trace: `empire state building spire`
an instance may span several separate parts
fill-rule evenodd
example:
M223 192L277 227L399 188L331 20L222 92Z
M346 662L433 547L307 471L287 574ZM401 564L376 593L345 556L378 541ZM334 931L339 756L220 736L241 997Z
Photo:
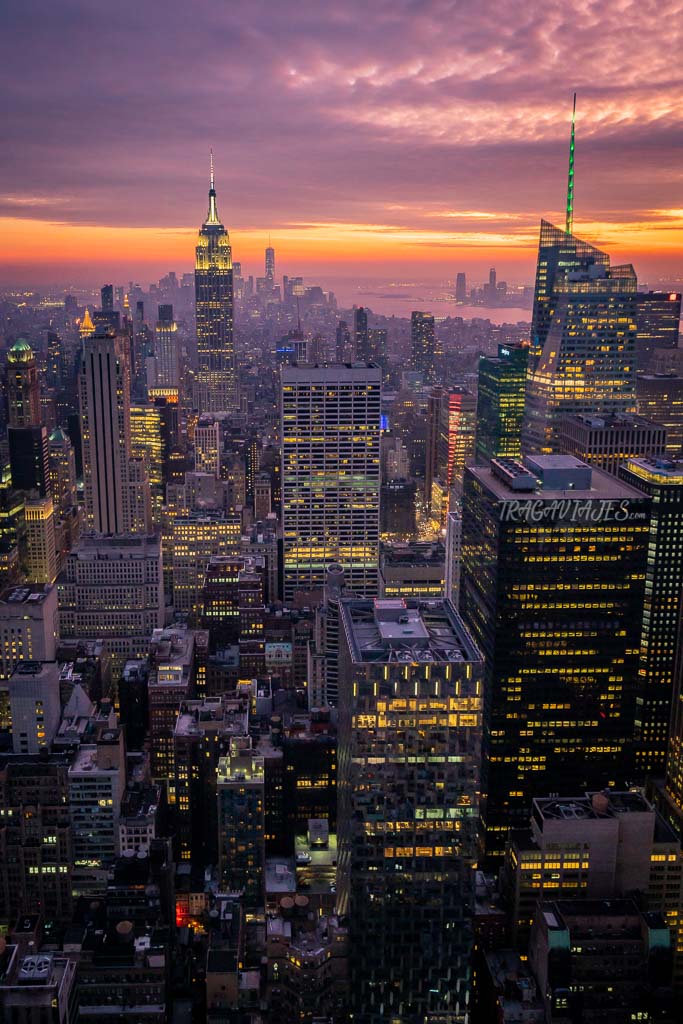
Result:
M221 223L218 214L216 202L216 194L214 176L213 152L211 148L210 153L210 178L209 201L209 208L207 218L204 224L208 224L220 225Z
M199 413L208 412L233 411L238 407L237 378L233 332L233 277L231 247L227 230L220 220L217 212L213 157L211 150L210 159L210 181L208 214L200 229L196 247L195 282L197 344L198 363L194 387L194 404Z

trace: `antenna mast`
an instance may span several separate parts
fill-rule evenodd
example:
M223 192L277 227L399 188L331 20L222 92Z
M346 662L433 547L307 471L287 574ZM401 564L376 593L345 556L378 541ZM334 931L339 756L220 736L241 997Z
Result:
M568 174L566 220L565 230L567 234L571 234L573 230L574 185L575 132L576 97L576 91L573 96L573 107L571 129Z

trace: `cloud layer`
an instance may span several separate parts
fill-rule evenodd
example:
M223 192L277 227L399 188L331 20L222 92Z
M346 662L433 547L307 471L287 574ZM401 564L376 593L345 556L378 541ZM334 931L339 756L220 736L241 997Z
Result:
M109 237L116 261L126 253L116 247L147 229L165 266L185 251L204 212L208 147L214 146L221 214L248 261L260 249L266 231L307 265L378 261L397 266L417 260L452 262L454 248L477 259L530 257L540 215L562 217L571 93L578 90L576 222L621 252L643 253L642 259L680 270L682 189L683 5L673 2L548 2L531 4L466 0L345 0L337 5L311 0L289 5L258 0L242 5L224 0L104 3L99 0L5 0L0 36L0 79L5 108L0 156L0 218L9 218L3 265L27 263L42 238L35 262L74 261L86 227L97 259L106 259L105 227L119 229ZM153 244L143 259L155 262ZM80 226L72 234L57 225Z

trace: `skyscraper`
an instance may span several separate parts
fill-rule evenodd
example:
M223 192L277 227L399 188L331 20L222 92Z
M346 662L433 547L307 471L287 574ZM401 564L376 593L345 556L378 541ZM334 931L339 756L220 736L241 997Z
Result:
M449 494L453 489L457 498L461 496L464 467L473 460L475 447L476 399L472 393L461 387L443 388L437 385L430 393L428 408L428 433L425 466L425 499L429 504L432 499L432 486L437 479Z
M367 310L363 307L354 308L354 359L361 362L369 362L371 357L368 324Z
M547 453L558 450L558 422L563 416L580 414L602 416L627 413L635 410L636 274L630 265L609 267L609 257L594 250L565 268L555 267L551 293L537 312L541 322L532 324L532 348L522 443L523 450ZM571 236L575 250L583 245ZM562 246L551 248L555 258ZM539 267L544 250L539 248ZM546 325L545 316L549 309L551 314Z
M290 600L297 590L323 589L326 566L333 561L343 567L349 587L363 597L377 594L380 473L380 370L370 366L334 366L326 367L282 367L281 414L285 600Z
M426 383L435 383L435 366L436 346L434 317L429 313L413 311L411 315L411 369L422 374Z
M26 543L26 569L29 580L36 583L53 583L57 575L57 556L55 526L55 518L52 498L48 496L27 498L25 505Z
M499 344L497 357L481 356L479 362L476 435L476 459L479 464L487 465L492 458L519 458L521 454L521 435L524 416L527 371L529 350L527 346Z
M678 345L681 310L681 293L673 292L657 292L652 291L638 293L636 297L636 322L637 326L636 351L637 371L648 371L653 354L662 349L675 349Z
M105 534L119 534L138 531L147 532L151 529L151 508L148 497L143 492L150 489L143 464L131 458L129 364L119 335L109 332L94 335L85 340L80 374L79 389L84 471L86 521L90 529Z
M683 376L672 374L639 374L636 381L637 411L641 415L663 425L667 431L666 452L671 459L678 459L683 453Z
M669 726L675 677L675 662L681 624L681 596L683 592L683 462L676 463L663 458L632 458L620 469L620 476L625 482L649 495L652 499L639 669L641 688L636 707L636 769L639 780L648 775L661 776L665 766Z
M490 468L469 467L466 471L463 507L460 610L486 660L483 787L486 854L489 859L502 855L508 827L525 827L532 798L550 793L564 794L630 782L634 771L633 742L636 699L639 693L638 661L649 530L649 498L640 491L567 455L528 457L525 464L507 460L493 461Z
M158 318L155 328L154 350L156 367L156 387L177 387L179 383L179 359L177 326L173 317L173 306L169 304L163 304L158 306Z
M466 303L467 298L466 274L462 272L458 272L456 277L455 290L455 297L456 303Z
M208 214L200 230L196 252L195 275L196 316L198 367L195 382L194 404L200 412L234 411L238 404L238 387L233 334L233 276L231 247L228 234L218 217L212 161L211 171Z
M344 363L350 358L351 336L346 321L340 320L337 325L335 340L336 347L335 354L336 361L339 363Z
M272 291L275 272L275 250L271 245L269 240L269 244L265 251L265 275L267 284Z
M477 841L482 700L480 655L450 602L385 599L373 602L342 598L340 606L338 821L338 912L350 916L350 993L355 1022L371 1022L464 1021L470 992L471 919Z
M41 425L40 397L40 390L35 356L29 344L23 339L19 339L10 349L7 359L7 387L9 422L10 428L21 428Z

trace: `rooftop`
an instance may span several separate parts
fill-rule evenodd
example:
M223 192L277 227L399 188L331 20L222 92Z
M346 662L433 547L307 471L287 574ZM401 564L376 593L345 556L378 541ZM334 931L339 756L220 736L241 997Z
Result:
M467 471L497 500L506 501L518 496L524 498L532 494L537 499L548 501L570 497L576 499L643 499L642 492L609 474L587 466L571 456L535 456L533 460L527 460L525 464L515 462L510 469L510 479L490 467L468 467ZM547 483L561 478L565 486L540 486L538 479L538 469L547 467ZM574 471L583 468L589 476L584 478L589 480L588 486L574 486L572 479ZM525 475L524 486L519 489L512 481L521 475ZM571 464L554 461L559 459L571 459ZM497 460L502 463L510 460Z
M22 585L9 587L2 591L0 595L0 603L5 604L14 605L35 604L39 605L43 603L54 589L54 586L50 584L41 584L30 583Z
M379 599L374 601L345 598L341 603L342 618L355 662L396 662L400 663L423 662L448 662L452 663L479 662L481 657L452 604L443 600L425 601L414 599Z
M662 484L676 486L683 484L683 461L668 459L663 457L653 458L640 457L627 460L626 468L643 479Z
M537 822L558 821L582 821L615 818L628 814L654 814L653 807L640 792L604 790L606 791L588 792L583 796L560 798L538 798L533 801L533 817Z

